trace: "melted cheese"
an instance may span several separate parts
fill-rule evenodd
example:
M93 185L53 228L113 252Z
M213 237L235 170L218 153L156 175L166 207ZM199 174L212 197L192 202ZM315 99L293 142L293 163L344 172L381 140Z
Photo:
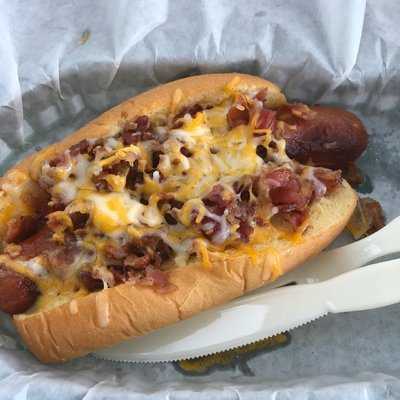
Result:
M80 193L79 198L90 202L92 207L92 224L99 230L106 233L110 233L122 227L132 224L138 226L146 225L152 227L158 226L162 223L163 218L160 212L156 207L155 202L146 206L131 197L126 192L120 193L100 193L82 190Z
M193 213L197 213L196 214L195 222L198 223L202 220L206 213L206 209L201 199L191 199L186 202L183 207L178 214L180 220L183 225L188 226L192 225L192 219Z
M214 142L214 146L221 150L214 157L218 164L219 168L219 174L221 175L237 177L242 176L247 174L251 175L256 173L258 169L262 166L263 161L256 153L256 143L253 137L251 129L247 126L240 125L229 132L225 135L216 136Z
M101 167L107 166L119 161L128 159L130 156L130 160L134 161L141 152L139 146L131 145L126 147L118 149L114 152L108 157L98 162Z

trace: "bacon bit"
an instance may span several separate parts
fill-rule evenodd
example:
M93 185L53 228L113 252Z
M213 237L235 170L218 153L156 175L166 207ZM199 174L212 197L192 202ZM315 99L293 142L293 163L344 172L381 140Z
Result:
M165 221L166 219L167 224L171 225L175 225L177 224L177 220L176 219L173 215L169 213L165 213L164 215Z
M105 167L103 167L102 171L97 175L92 176L92 181L98 191L112 191L112 187L107 180L107 175L113 175L122 176L126 175L130 167L129 161L125 160L120 161Z
M249 242L250 236L254 230L254 224L253 219L256 211L256 207L254 202L249 202L249 199L246 199L247 195L242 197L243 193L250 193L246 190L241 192L241 199L241 200L234 202L228 209L227 220L231 225L238 224L239 226L237 230L241 240L245 242Z
M362 173L361 171L354 162L350 162L346 167L344 171L343 172L343 176L346 181L355 189L364 182L364 178Z
M256 149L256 154L265 162L267 162L268 161L267 156L268 156L268 152L266 148L264 146L260 145L258 145Z
M255 219L256 225L262 227L267 225L267 223L262 217L258 216L256 216Z
M89 151L91 146L88 140L87 139L83 139L78 143L73 145L69 148L71 157L72 156L76 156L79 154L87 154Z
M45 226L32 236L25 240L20 242L21 250L19 255L25 260L28 260L37 256L45 252L46 251L54 249L57 245L52 239L53 232L46 226Z
M228 207L232 202L234 198L233 193L226 191L222 185L215 185L207 196L202 199L203 202L206 206L208 210L217 215L221 216Z
M122 160L116 163L115 163L103 168L102 170L102 174L109 174L122 176L125 175L130 167L130 162L126 160Z
M58 155L57 156L49 161L49 166L54 168L55 167L66 166L69 161L69 157L65 154L67 153L63 153Z
M89 214L85 213L78 212L74 212L68 215L70 216L73 226L73 230L82 229L84 228L89 218Z
M129 254L124 261L124 266L129 267L135 269L142 270L146 268L150 263L150 257L149 255L139 256L133 254Z
M300 103L293 103L291 104L287 104L280 107L277 112L276 116L278 120L286 122L290 125L294 125L297 123L297 119L307 120L313 118L316 113L310 109L307 105Z
M5 238L5 242L10 243L18 243L28 238L37 232L43 225L43 220L39 216L35 215L27 215L25 216L19 216L11 219L7 224L7 228Z
M276 111L270 110L264 108L260 110L255 127L256 130L261 129L270 129L273 131L275 127L276 123Z
M94 160L96 157L101 158L105 155L106 155L107 152L104 147L106 141L102 138L100 138L95 141L93 145L90 146L87 152L90 161Z
M247 125L249 124L250 116L249 109L244 106L245 105L239 104L235 104L237 105L232 106L228 112L227 115L227 121L230 128L232 129L240 125Z
M180 151L184 156L189 158L190 157L191 157L193 153L188 149L186 147L182 147L181 146Z
M340 170L333 171L328 169L322 168L315 168L314 171L314 176L326 186L326 189L328 194L332 192L341 182L342 179Z
M44 216L49 213L49 208L48 204L51 200L51 196L46 191L36 185L32 190L26 190L21 193L21 199L23 203L32 205L32 209L36 211L37 215Z
M161 155L164 153L160 151L153 151L152 154L152 167L153 169L157 168L158 165L160 161L160 155Z
M128 251L126 247L127 246L117 246L113 244L109 243L105 245L104 250L106 257L111 258L117 260L121 260L127 257L128 255Z
M97 191L111 192L112 190L112 189L106 180L102 179L100 180L93 180L95 187Z
M135 121L135 122L137 126L137 131L143 132L143 133L148 131L150 128L150 121L148 117L149 116L143 115L141 116L139 116Z
M144 182L144 176L143 172L139 171L137 162L136 160L134 164L131 168L130 166L128 173L126 177L126 188L131 190L135 190L136 189L136 185L145 183Z
M139 117L133 122L128 122L125 126L122 133L122 140L125 145L130 145L135 144L139 142L153 139L153 133L149 130L151 130L151 124L149 118L144 115Z
M312 185L306 182L300 183L299 178L290 170L285 168L281 168L273 171L264 171L259 178L257 186L258 187L258 191L264 199L270 199L273 205L278 207L279 211L283 212L298 211L304 210L311 200L313 195Z
M151 264L156 267L158 267L163 263L169 260L173 256L174 252L172 248L159 237L150 235L141 238L141 246L145 249L147 254L151 257Z
M83 284L89 292L93 292L101 290L104 288L104 284L102 280L93 277L91 272L89 271L81 271L79 275L80 279L81 280Z
M129 273L126 268L122 265L108 265L108 270L112 273L114 282L116 285L124 283L128 281L132 282L136 282L139 278L135 271Z
M359 199L357 206L346 228L351 232L355 240L368 236L377 231L385 226L385 218L383 210L379 202L371 198L367 197L365 198Z
M237 234L238 233L240 238L243 242L247 243L250 241L250 237L254 230L249 221L241 221L237 230Z
M124 145L129 145L136 144L141 141L142 132L136 132L124 131L122 134L122 138Z
M213 236L217 234L220 230L221 228L221 224L217 221L209 217L206 216L202 219L201 224L201 231L205 236L211 240L212 240Z
M181 118L188 114L193 118L195 117L197 113L202 112L204 109L202 105L198 104L195 104L189 107L184 107L174 118L174 120L180 119Z
M181 209L183 207L184 203L180 201L175 199L176 198L171 198L173 199L169 199L168 202L170 203L171 207L172 208Z
M172 216L174 216L176 211L173 210L174 209L179 210L183 208L184 203L176 199L170 195L165 193L164 197L159 200L158 205L162 213L167 213L170 211L172 211Z

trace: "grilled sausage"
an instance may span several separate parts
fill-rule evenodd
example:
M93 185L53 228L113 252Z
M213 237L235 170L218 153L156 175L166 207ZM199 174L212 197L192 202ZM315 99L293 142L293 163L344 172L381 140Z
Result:
M292 104L284 106L278 110L277 119L285 122L282 135L286 142L286 149L288 156L300 162L335 169L342 168L359 157L366 148L368 140L367 133L362 123L354 114L338 108L318 106L308 107L301 104Z
M11 315L22 313L26 311L35 303L36 299L40 293L35 283L27 277L6 267L4 264L0 264L0 310Z

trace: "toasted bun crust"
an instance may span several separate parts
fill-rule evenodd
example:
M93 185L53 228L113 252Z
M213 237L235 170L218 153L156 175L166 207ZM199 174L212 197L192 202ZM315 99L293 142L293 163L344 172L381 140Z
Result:
M209 308L226 302L260 286L271 280L276 262L276 255L261 257L255 262L248 255L232 256L222 253L212 253L212 269L206 269L199 264L173 269L170 274L170 281L178 289L168 294L160 294L152 289L128 283L80 298L58 307L33 314L14 316L15 325L30 350L43 362L60 362L86 354L98 348L110 346L123 340L145 334ZM237 88L255 88L268 87L268 99L270 106L283 104L286 100L275 85L256 77L237 74L217 74L192 77L161 86L125 102L102 115L56 145L50 146L36 155L30 157L12 169L5 177L5 181L12 182L13 172L18 171L27 176L36 176L39 161L65 149L84 138L105 136L117 131L121 120L130 119L142 114L151 115L168 111L177 98L182 97L181 105L205 101L216 101L222 94L222 89L236 77L240 78ZM287 272L324 248L343 230L355 207L357 196L347 183L344 183L331 194L311 207L311 223L300 243L294 244L284 240L266 239L278 256L282 273Z

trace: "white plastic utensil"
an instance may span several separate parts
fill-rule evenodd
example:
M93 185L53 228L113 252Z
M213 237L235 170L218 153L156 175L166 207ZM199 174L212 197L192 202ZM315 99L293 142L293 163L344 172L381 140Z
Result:
M397 217L382 229L366 238L342 247L333 250L322 252L316 257L307 262L299 268L283 276L279 279L266 286L266 288L274 288L283 286L293 282L299 284L320 282L364 265L381 257L400 252L400 240L395 240L400 237L400 217Z
M221 307L204 312L190 319L162 329L151 334L96 353L98 357L119 361L142 362L164 362L197 357L245 345L303 325L327 314L363 310L389 305L400 301L400 258L353 270L323 282L278 288L273 290L256 293L238 299ZM357 256L353 252L353 259Z

